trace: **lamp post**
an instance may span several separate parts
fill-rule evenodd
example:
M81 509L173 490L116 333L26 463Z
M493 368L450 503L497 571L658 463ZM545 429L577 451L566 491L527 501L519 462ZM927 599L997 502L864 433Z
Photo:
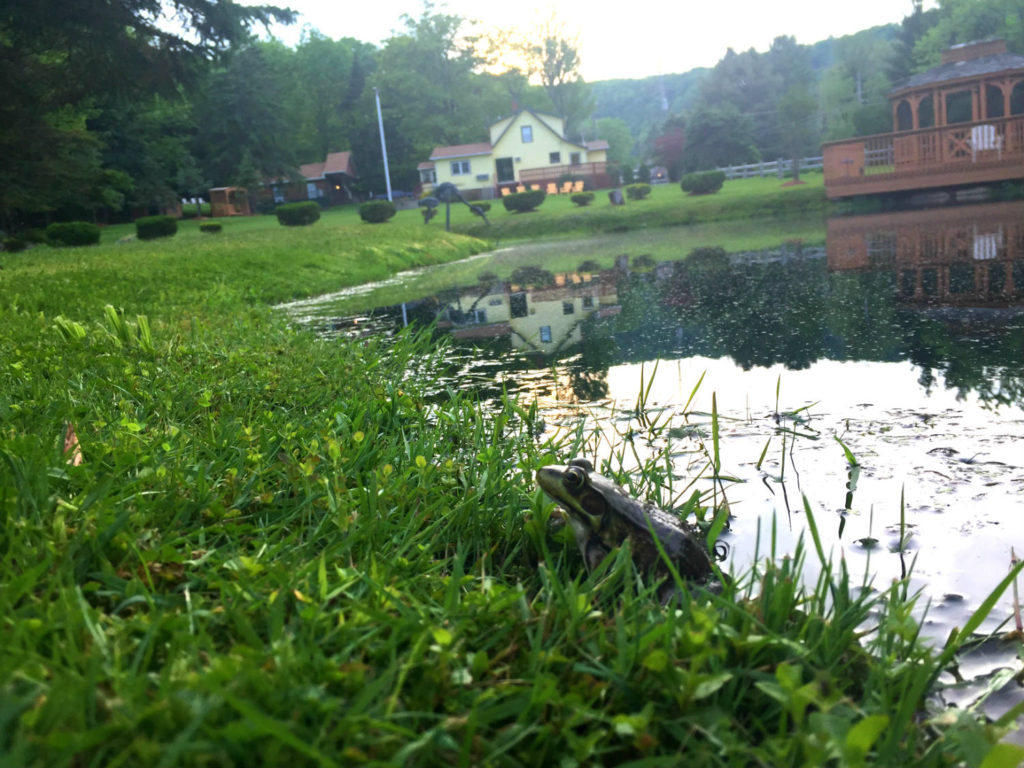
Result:
M386 145L379 93L377 87L374 87L379 128L382 150L387 196L388 201L392 201L392 193L389 172Z

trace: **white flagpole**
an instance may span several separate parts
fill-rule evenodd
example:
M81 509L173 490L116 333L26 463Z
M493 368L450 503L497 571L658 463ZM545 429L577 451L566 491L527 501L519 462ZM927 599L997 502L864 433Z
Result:
M374 87L378 120L382 151L384 170L388 201L392 201L392 193L389 172L386 146L379 93L377 87Z

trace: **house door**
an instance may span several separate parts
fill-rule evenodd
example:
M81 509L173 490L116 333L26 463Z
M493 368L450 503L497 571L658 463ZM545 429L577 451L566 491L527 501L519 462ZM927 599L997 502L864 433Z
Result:
M496 158L496 168L497 182L500 184L514 182L515 176L513 162L513 158L509 157L505 158Z

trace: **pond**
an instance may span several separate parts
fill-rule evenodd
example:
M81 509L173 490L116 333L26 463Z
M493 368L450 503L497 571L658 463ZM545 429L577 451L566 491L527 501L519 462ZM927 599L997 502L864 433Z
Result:
M634 462L666 449L681 488L708 464L713 408L719 419L722 472L736 479L724 489L732 515L727 539L735 570L764 552L774 526L778 554L792 552L805 526L805 498L834 557L881 589L910 569L913 587L921 590L926 632L940 643L976 609L1011 566L1011 549L1024 556L1024 236L1024 203L1013 202L836 218L819 223L820 239L802 220L776 250L727 253L710 239L697 248L684 229L582 242L554 242L507 249L460 264L460 284L437 289L439 272L408 274L379 285L285 306L289 314L329 335L388 334L409 323L432 323L455 340L443 385L473 389L485 403L505 392L538 402L550 432L577 429L581 419L597 431L596 453L627 443ZM961 705L1020 666L1012 647L984 647L963 664L968 683L943 694ZM986 705L997 716L1021 699L1020 685L1009 682ZM1006 594L982 629L993 630L1014 613L1012 594ZM581 268L575 272L551 272L568 254ZM395 297L388 305L369 309L376 294Z

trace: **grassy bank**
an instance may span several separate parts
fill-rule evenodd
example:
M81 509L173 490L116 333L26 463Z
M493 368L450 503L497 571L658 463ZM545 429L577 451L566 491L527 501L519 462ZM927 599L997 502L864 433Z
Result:
M996 742L1008 723L985 724L976 713L931 710L925 694L960 643L939 654L921 644L904 583L865 590L835 562L816 585L799 586L803 552L774 552L765 531L765 559L724 593L664 608L622 554L588 577L573 544L544 525L552 508L533 487L533 470L586 447L537 441L539 415L522 402L485 414L466 394L436 394L434 374L445 367L443 354L417 338L327 344L287 327L265 304L431 260L445 261L477 250L480 242L398 223L349 231L240 229L218 240L186 231L173 240L53 251L36 249L4 258L0 289L0 764L16 766L451 765L1014 765L1023 755ZM662 456L629 478L639 494L657 496L666 480ZM107 302L128 308L127 318L101 309ZM78 439L65 451L69 423Z
M768 221L775 217L827 211L822 175L807 175L805 184L787 187L776 178L758 178L727 181L720 192L712 195L693 196L683 193L677 184L654 185L648 199L640 201L627 200L624 206L611 206L606 192L599 191L593 203L586 207L575 206L566 195L547 197L541 206L533 212L515 214L506 212L499 199L492 203L490 226L484 224L463 206L458 211L453 207L453 231L501 241L547 237L575 237L731 220L760 219Z

